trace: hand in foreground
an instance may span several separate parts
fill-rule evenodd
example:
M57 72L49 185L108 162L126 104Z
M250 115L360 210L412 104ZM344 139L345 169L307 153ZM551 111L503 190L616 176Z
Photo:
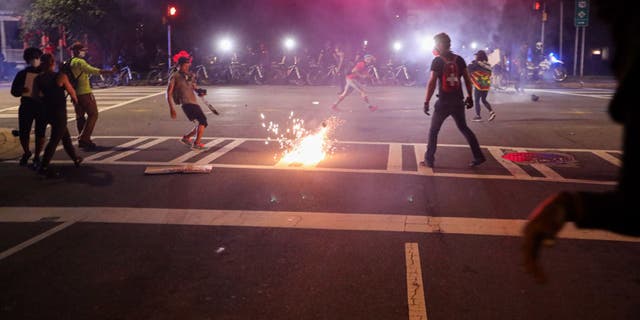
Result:
M426 102L425 100L424 105L424 113L428 116L430 116L429 107L429 102Z
M471 109L473 106L473 100L471 96L468 96L465 100L465 105L467 109Z
M544 273L538 262L538 257L541 245L551 246L554 242L557 234L567 221L567 217L569 210L574 210L573 199L569 193L563 192L552 196L548 198L534 209L523 231L523 235L524 241L522 249L524 260L524 265L526 273L531 273L538 282L545 282L546 278Z

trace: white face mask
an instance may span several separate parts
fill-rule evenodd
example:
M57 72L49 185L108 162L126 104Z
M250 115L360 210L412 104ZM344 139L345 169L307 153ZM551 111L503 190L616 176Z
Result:
M38 57L37 59L33 59L31 62L31 66L38 68L41 63L41 61Z
M80 51L78 56L81 58L84 58L86 55L86 51Z

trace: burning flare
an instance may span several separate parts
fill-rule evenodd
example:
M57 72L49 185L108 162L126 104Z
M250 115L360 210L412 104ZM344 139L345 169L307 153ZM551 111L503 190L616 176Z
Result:
M287 166L291 165L308 166L314 166L326 158L333 150L334 141L330 139L330 135L338 124L337 118L333 117L322 122L322 127L312 133L308 130L304 128L304 120L297 118L293 118L293 112L290 112L289 119L290 127L282 131L279 124L269 121L268 125L263 122L261 127L265 127L269 133L275 135L275 139L270 136L267 139L266 144L274 140L279 142L280 148L285 151L277 165ZM261 119L265 119L264 114L260 114Z

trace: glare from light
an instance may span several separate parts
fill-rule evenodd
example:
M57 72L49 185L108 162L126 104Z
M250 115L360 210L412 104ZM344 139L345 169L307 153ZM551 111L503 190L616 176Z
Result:
M399 51L403 48L403 44L399 41L395 41L393 44L393 50L397 52L398 51Z
M291 50L295 48L296 44L295 40L292 38L286 38L284 41L284 45L287 50Z
M368 44L368 40L364 40L363 43L364 46L367 46Z
M596 49L592 51L592 54L595 55L601 55L602 53L602 51L598 49Z
M221 51L226 52L232 51L233 45L232 41L228 38L224 38L219 41L218 45Z
M475 49L473 50L477 49L478 46L477 42L473 41L470 45L471 49Z
M417 41L421 51L426 52L431 52L432 50L435 46L435 42L432 37L426 36L417 36Z

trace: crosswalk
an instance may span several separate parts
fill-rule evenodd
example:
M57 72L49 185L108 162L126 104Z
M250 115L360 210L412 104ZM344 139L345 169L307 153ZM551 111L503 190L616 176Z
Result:
M531 92L546 93L550 93L564 95L584 97L591 98L607 100L611 100L613 97L615 91L610 89L588 89L584 88L582 89L527 89L527 91Z
M98 111L101 112L120 107L127 104L159 95L164 93L164 88L152 87L114 87L105 89L95 90L93 92L98 105ZM0 108L0 119L18 119L18 106ZM72 104L68 98L67 107L67 112L69 116L69 121L76 120L73 116L75 112Z
M467 145L445 144L438 144L438 161L435 168L428 168L418 165L423 160L426 144L385 142L351 141L341 141L336 143L336 151L316 165L283 164L279 162L281 152L277 146L264 139L256 138L213 137L203 138L203 143L209 148L201 152L192 150L182 144L178 137L156 136L95 136L95 141L103 148L93 153L84 153L86 165L112 165L167 166L195 164L211 164L215 168L249 169L260 170L297 170L348 173L414 175L456 178L551 182L605 185L615 185L618 172L621 165L621 150L609 150L546 148L526 148L514 146L481 146L489 161L476 168L466 167L470 154ZM547 163L525 163L508 160L502 156L511 152L551 152L567 154L576 159L571 165ZM60 147L54 158L54 162L71 163Z

